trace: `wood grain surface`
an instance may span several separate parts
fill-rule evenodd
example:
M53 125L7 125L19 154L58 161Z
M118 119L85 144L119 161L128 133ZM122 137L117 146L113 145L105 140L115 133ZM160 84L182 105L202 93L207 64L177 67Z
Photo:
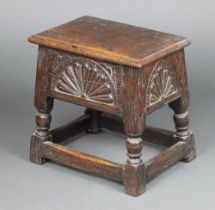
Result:
M160 57L176 51L190 44L189 40L183 37L139 27L93 17L88 16L84 16L70 22L35 35L29 37L29 41L41 45L84 55L102 60L123 64L136 67L140 67L153 61Z

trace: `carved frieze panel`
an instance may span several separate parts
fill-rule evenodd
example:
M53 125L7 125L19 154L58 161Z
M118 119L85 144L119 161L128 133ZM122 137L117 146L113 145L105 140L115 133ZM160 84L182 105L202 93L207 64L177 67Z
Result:
M75 55L60 54L56 51L51 57L52 66L50 79L51 88L50 86L51 91L65 94L88 100L89 101L93 101L110 105L114 105L119 102L118 98L117 87L118 83L117 80L118 76L116 75L121 71L116 71L115 66L103 62L99 62L91 59Z
M167 61L162 59L163 60L158 61L154 67L150 76L147 87L146 98L146 108L149 108L157 105L164 101L174 97L175 96L179 95L179 90L176 75L176 71Z

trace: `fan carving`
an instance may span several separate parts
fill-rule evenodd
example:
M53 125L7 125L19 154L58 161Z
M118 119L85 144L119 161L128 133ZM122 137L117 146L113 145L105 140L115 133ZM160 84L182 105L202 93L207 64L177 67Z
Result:
M155 105L168 98L176 96L179 92L176 77L176 73L172 67L164 60L160 60L155 66L150 77L149 82L147 88L146 107L148 107Z
M53 86L52 88L54 91L63 93L69 95L75 96L89 100L92 100L108 104L113 104L116 100L116 96L115 83L112 77L112 68L110 68L104 64L99 63L86 58L76 57L62 57L62 60L58 61L54 69L56 75L51 79L55 80L52 82Z

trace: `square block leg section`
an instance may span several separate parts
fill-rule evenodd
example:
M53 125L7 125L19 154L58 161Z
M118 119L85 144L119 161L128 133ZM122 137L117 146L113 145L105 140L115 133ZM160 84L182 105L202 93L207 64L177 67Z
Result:
M45 139L41 139L41 137L40 137L35 134L33 134L31 139L30 152L30 159L33 163L40 164L44 164L47 160L44 158L43 157L42 147L44 140ZM49 135L45 140L47 141L51 141L52 139L51 135Z
M131 164L127 163L125 164L124 173L124 177L123 182L125 189L126 193L133 196L138 196L144 193L145 185L145 167L143 163L139 164Z
M186 140L187 144L186 152L185 157L181 160L184 162L188 163L195 159L196 157L196 151L195 142L195 138L193 133L191 133L187 138Z

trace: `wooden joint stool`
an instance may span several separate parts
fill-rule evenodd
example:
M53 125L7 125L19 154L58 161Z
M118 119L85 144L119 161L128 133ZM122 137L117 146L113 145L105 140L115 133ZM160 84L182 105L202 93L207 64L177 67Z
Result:
M85 172L94 173L123 183L126 191L129 195L137 196L143 193L147 182L175 163L181 160L188 162L195 158L195 147L193 134L189 128L189 115L187 110L189 103L188 83L185 62L184 47L190 44L189 40L182 37L147 29L101 19L85 16L65 24L30 37L28 41L39 44L39 51L37 69L35 95L35 106L38 111L36 118L36 130L32 137L30 151L30 158L32 162L41 164L49 159L63 165L81 170ZM116 163L87 154L79 152L58 144L64 140L81 132L98 133L103 128L127 134L126 144L128 159L125 165ZM71 123L53 130L49 131L51 120L51 113L54 98L87 107L85 114ZM145 126L146 115L168 104L173 109L176 132ZM141 159L141 153L144 141L149 141L156 144L168 147L164 152L145 163Z

